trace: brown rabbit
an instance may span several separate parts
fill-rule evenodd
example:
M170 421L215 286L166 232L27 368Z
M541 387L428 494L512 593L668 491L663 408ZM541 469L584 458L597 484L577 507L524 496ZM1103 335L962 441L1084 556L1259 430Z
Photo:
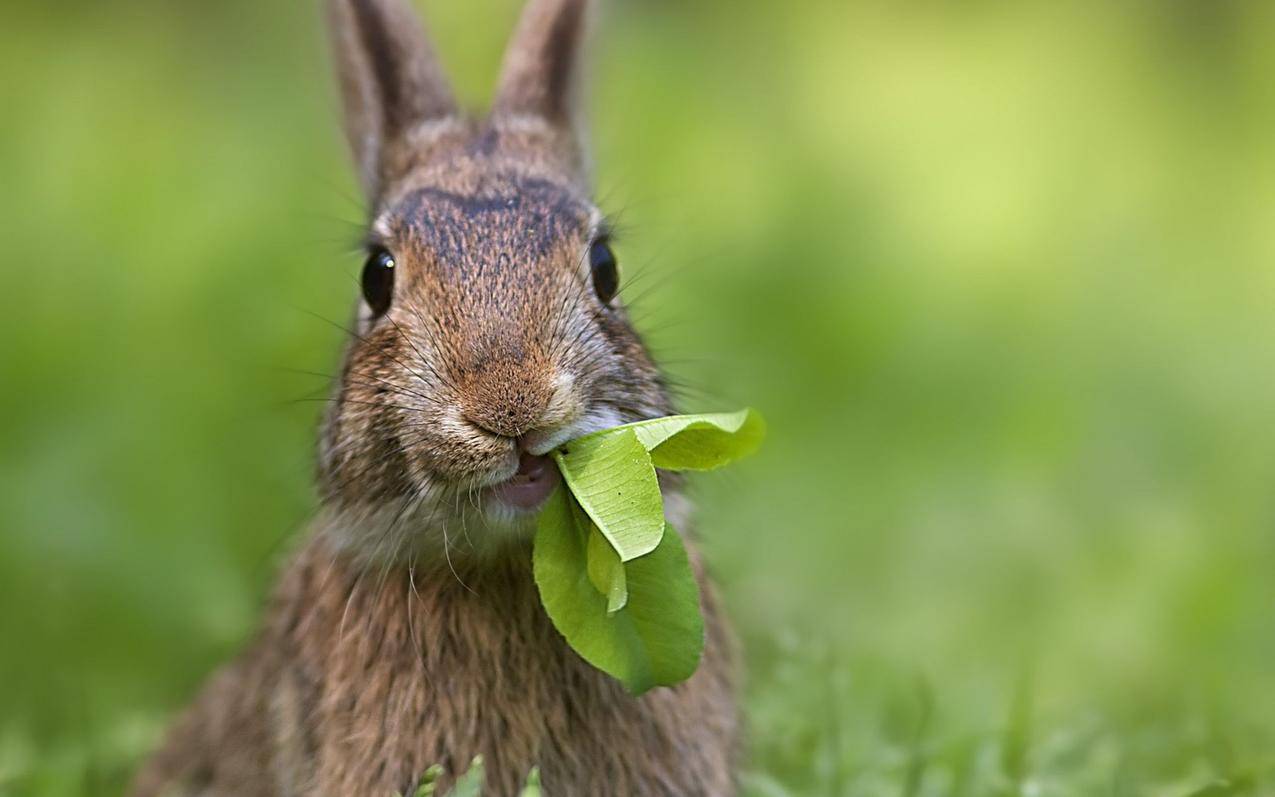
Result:
M534 514L558 480L544 454L579 434L672 411L659 373L616 298L617 270L602 215L590 201L576 92L588 0L529 0L505 59L494 108L485 120L459 114L418 21L404 0L331 0L330 16L349 139L372 208L357 324L321 437L318 471L322 507L309 538L281 576L261 632L243 655L213 678L137 777L133 795L380 797L412 793L428 766L441 764L443 791L478 753L485 757L488 795L515 795L533 765L551 797L618 795L730 795L738 736L730 636L695 550L690 551L700 582L708 635L702 665L689 681L635 698L571 651L546 617L529 571ZM672 481L665 485L666 507L674 526L687 528L687 504Z

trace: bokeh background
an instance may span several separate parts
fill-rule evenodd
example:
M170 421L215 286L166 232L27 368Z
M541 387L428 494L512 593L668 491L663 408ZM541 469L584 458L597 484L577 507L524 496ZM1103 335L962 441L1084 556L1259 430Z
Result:
M620 257L642 328L685 388L684 409L763 408L773 431L762 456L698 483L702 537L746 647L752 752L744 782L749 795L1275 795L1275 6L1262 2L939 2L935 0L615 0L594 49L593 113L601 200L621 221ZM345 156L317 3L8 0L0 17L0 205L4 284L0 301L0 795L115 794L175 708L250 635L279 560L313 511L311 439L343 334L321 319L345 320L354 295L361 207ZM516 11L516 0L431 0L425 10L465 102L483 106Z

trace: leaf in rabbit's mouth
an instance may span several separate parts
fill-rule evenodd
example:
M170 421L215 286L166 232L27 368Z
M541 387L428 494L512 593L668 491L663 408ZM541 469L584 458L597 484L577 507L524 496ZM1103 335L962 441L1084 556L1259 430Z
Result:
M620 680L631 693L640 694L658 685L673 685L690 677L697 667L705 644L698 586L680 536L665 520L656 470L710 470L755 452L764 435L764 423L757 412L744 410L736 413L674 416L639 422L585 435L550 453L566 488L553 491L539 518L533 557L534 575L546 613L570 646L588 662Z

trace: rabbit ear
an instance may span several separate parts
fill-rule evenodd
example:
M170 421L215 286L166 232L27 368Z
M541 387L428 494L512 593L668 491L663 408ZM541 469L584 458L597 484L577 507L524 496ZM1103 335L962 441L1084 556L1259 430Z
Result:
M346 133L367 195L374 199L392 174L387 174L386 149L421 123L446 118L457 113L454 98L420 22L405 0L329 0L329 25L343 100Z
M528 0L505 55L493 110L495 116L536 116L578 139L580 132L578 98L581 53L590 0Z

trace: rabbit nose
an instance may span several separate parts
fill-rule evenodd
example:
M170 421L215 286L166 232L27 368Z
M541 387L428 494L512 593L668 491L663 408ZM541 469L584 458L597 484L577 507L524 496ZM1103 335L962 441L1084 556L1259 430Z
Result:
M465 417L473 424L489 432L503 437L518 438L540 425L547 412L552 392L535 374L531 374L523 367L499 367L488 369L469 385L461 402Z
M473 424L491 433L508 438L519 438L537 426L545 410L546 401L540 399L530 391L514 389L509 391L498 391L504 394L496 401L468 402L464 409L465 416Z
M486 431L496 435L515 439L519 438L528 430L534 427L537 416L518 408L510 406L499 409L491 408L467 409L465 415L470 422Z

